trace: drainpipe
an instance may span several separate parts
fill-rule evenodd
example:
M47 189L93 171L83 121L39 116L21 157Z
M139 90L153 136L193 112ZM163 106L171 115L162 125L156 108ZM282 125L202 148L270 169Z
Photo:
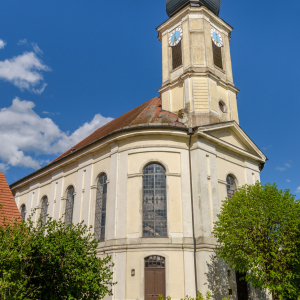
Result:
M194 133L194 129L190 127L189 129L188 127L188 135L190 136L189 141L189 163L190 181L190 187L191 199L192 217L192 227L193 233L194 251L194 264L195 280L196 298L197 296L198 289L197 280L197 267L196 248L195 227L194 222L194 212L193 193L192 172L191 155L191 140Z

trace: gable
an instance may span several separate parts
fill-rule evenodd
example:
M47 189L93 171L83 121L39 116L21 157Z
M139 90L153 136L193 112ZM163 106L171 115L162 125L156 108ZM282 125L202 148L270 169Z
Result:
M253 155L259 159L264 162L268 159L264 154L251 139L239 125L234 121L227 121L229 122L224 122L207 125L198 127L198 130L205 136L209 139L212 139L222 144L223 143L225 147L232 147L239 151L246 152L251 156Z
M241 140L235 133L231 128L221 128L223 129L213 130L206 133L208 133L213 136L226 142L237 147L253 154L257 154L256 152L251 149L251 147L247 146L246 143Z

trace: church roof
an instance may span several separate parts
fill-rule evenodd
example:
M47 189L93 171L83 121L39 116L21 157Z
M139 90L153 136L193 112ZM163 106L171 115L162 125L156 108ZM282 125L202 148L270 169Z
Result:
M213 12L217 15L219 15L219 13L221 5L221 0L166 0L166 8L168 16L170 17L175 14L178 10L185 6L189 4L193 6L199 6L203 5L207 7Z
M158 125L165 126L171 126L186 127L184 124L179 122L177 115L168 111L162 110L161 99L156 97L139 106L115 119L103 126L97 129L97 130L80 142L54 160L53 162L58 160L72 153L72 151L76 151L112 133L120 131L120 130L133 127Z
M0 225L4 224L3 223L3 219L5 218L6 220L17 219L21 218L21 216L16 204L16 203L11 191L4 175L1 171L0 174Z

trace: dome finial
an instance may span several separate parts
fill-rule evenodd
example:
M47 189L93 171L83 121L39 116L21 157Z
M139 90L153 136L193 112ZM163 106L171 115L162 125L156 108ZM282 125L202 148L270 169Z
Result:
M194 6L201 6L203 5L207 7L213 12L217 15L219 15L219 13L221 5L221 0L166 0L166 4L167 12L168 16L170 17L183 7L189 4L189 5Z

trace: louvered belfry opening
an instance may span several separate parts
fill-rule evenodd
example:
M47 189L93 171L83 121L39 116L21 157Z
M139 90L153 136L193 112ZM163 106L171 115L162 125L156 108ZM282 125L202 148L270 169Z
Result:
M213 54L214 64L218 67L222 69L223 69L222 56L222 48L215 45L213 41L212 42Z
M173 70L181 66L182 64L182 45L181 40L176 46L172 47L172 66Z

